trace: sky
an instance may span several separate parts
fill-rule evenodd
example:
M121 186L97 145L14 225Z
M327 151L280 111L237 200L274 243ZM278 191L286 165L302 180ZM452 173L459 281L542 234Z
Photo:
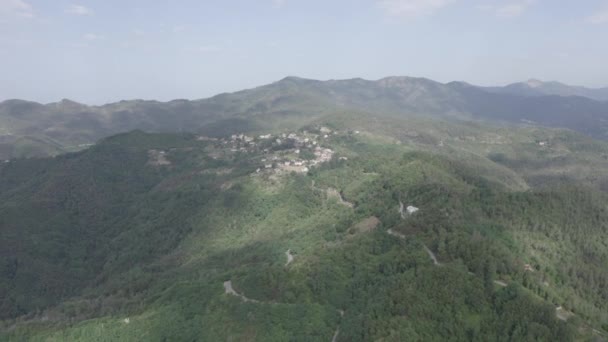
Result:
M388 76L407 76L424 77L443 82L458 80L481 85L503 85L532 78L596 87L608 86L608 0L220 0L0 0L0 100L17 98L47 103L67 98L89 104L101 104L126 99L154 99L164 101L178 98L196 99L266 84L291 76L325 80L354 78L379 79Z

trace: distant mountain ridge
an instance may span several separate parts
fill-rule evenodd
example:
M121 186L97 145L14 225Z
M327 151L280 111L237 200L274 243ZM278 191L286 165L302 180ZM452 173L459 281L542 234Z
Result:
M9 100L0 103L0 159L53 155L78 149L82 146L117 133L138 129L153 132L201 132L212 135L223 135L238 132L261 131L278 128L288 128L296 122L302 124L332 112L352 111L387 116L402 116L414 115L452 119L478 120L517 123L530 123L552 127L569 128L597 138L608 138L608 103L578 96L564 96L519 92L516 85L499 88L483 88L460 82L442 83L424 78L404 77L389 77L374 81L359 79L320 81L294 77L287 77L279 81L255 88L199 100L176 100L165 102L138 100L121 101L100 106L89 106L66 100L45 105L21 100ZM553 89L543 83L533 83L535 90Z
M573 86L554 81L546 82L535 79L531 79L525 82L521 82L513 83L503 87L482 87L482 89L492 92L526 96L542 96L547 95L570 96L579 96L588 98L599 101L608 101L608 87L598 88L591 88L580 86Z

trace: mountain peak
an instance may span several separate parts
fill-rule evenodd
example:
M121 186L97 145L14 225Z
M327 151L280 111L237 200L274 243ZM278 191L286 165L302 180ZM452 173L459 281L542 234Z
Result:
M75 101L65 98L58 102L63 105L83 105Z
M281 82L297 82L310 81L312 80L296 76L288 76L278 81Z
M408 76L392 76L390 77L383 78L377 81L380 85L387 87L399 87L419 85L432 85L439 84L438 82L425 78L412 77Z
M536 88L540 87L544 85L544 82L540 80L536 79L530 79L525 83L531 88Z
M65 98L57 102L48 104L50 105L61 108L68 109L78 109L86 107L86 105L77 102L66 98Z

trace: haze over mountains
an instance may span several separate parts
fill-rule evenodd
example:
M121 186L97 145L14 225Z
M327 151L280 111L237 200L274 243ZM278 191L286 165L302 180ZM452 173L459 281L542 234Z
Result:
M562 96L579 96L601 101L608 101L608 87L600 88L590 88L579 86L571 86L555 81L545 82L535 79L531 79L526 82L513 83L503 87L484 87L483 89L493 92L529 96L557 95Z
M8 100L0 103L0 159L53 155L64 152L78 150L106 136L135 129L157 132L206 131L211 134L225 134L237 132L245 128L262 130L294 120L303 122L337 110L364 112L381 115L434 117L455 120L467 120L476 119L520 124L524 123L572 129L597 138L606 139L608 130L608 103L599 100L606 99L607 90L573 87L553 82L545 83L537 81L490 88L472 86L462 82L440 83L424 78L390 77L375 81L359 79L320 81L290 77L277 82L256 88L199 100L177 100L166 102L135 100L117 102L101 106L89 106L66 100L45 105L21 100Z

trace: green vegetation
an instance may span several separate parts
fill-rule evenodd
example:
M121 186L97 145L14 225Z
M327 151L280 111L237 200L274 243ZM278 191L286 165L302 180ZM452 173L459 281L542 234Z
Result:
M322 125L336 130L318 143L336 152L332 160L313 167L306 173L284 172L265 168L262 160L293 147L260 142L260 150L235 150L221 140L186 134L147 134L139 131L113 136L84 151L46 159L17 160L0 165L0 341L110 341L330 341L337 332L336 341L543 341L600 340L608 335L608 195L605 191L608 145L564 131L533 128L510 129L409 118L374 118L351 111L311 119L300 131L312 132ZM400 202L420 208L415 214L400 214ZM311 150L301 151L303 159L315 159ZM233 294L223 288L231 280ZM285 253L289 250L294 259L289 264Z

